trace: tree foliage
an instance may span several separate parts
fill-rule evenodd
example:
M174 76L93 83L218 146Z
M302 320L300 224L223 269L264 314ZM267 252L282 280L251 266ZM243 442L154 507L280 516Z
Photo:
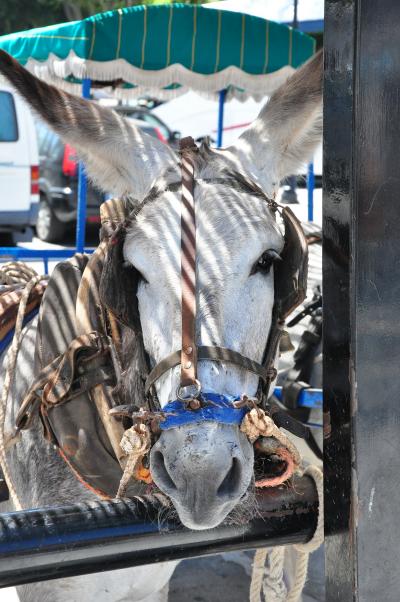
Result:
M72 20L78 20L100 12L131 6L143 4L169 4L175 0L0 0L0 35ZM206 0L178 0L188 4L203 4Z

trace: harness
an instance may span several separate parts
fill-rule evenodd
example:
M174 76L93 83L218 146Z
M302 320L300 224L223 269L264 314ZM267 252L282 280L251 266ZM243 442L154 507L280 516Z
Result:
M140 275L134 267L125 265L123 253L126 232L143 208L156 197L152 190L144 201L132 211L128 202L108 201L101 206L102 228L100 245L89 259L82 256L59 265L47 288L40 310L37 349L39 374L22 401L16 420L17 431L31 427L33 416L38 412L43 423L46 437L59 447L61 454L82 481L103 496L114 497L117 484L124 480L126 494L132 495L143 492L143 483L152 482L145 457L159 432L184 424L210 420L231 424L242 424L245 416L253 426L258 419L257 408L262 408L275 428L282 426L300 436L307 437L307 429L278 409L268 405L269 388L276 377L275 361L286 317L304 300L306 293L308 253L306 240L300 224L290 209L281 207L256 185L237 174L218 180L228 187L242 186L264 200L273 214L280 214L285 230L285 243L280 264L274 268L275 299L269 336L261 364L244 356L237 351L217 346L197 346L195 334L196 310L196 230L194 190L196 180L194 170L197 147L190 137L181 141L181 235L182 331L181 349L174 352L153 367L144 349L136 294ZM256 398L232 397L202 391L197 372L198 361L228 362L259 376L259 384ZM142 348L145 365L143 377L145 399L138 404L121 404L118 387L124 367L121 355L121 333L128 327ZM71 329L46 352L46 344L49 339L49 315L53 312L53 326L56 319L58 299L63 298L60 288L65 287L66 265L73 266L73 285L68 287L68 295L75 299L74 312L70 311ZM181 365L180 382L175 399L162 409L158 399L155 384L164 373ZM261 424L256 431L270 437L272 431ZM128 466L130 454L135 454L140 461ZM130 471L137 480L129 483L126 476ZM57 316L61 321L66 319L65 310Z
M201 386L197 378L197 361L227 362L256 374L260 380L257 397L262 405L266 404L271 384L276 377L275 360L286 317L305 299L307 284L308 246L301 225L289 208L281 207L252 182L245 182L253 194L263 198L273 213L279 212L285 226L285 245L281 255L282 260L274 270L275 299L269 336L261 364L244 356L237 351L217 346L197 346L195 339L196 301L196 233L194 190L194 156L198 149L191 137L181 140L182 173L181 222L181 276L182 298L182 348L170 354L152 368L147 356L148 375L144 384L148 407L161 409L154 386L157 380L170 369L181 366L180 383L177 393L178 400L187 402L192 409L197 409L200 405ZM136 297L137 283L141 277L133 267L126 268L123 259L123 249L126 232L147 202L146 198L139 208L120 226L112 237L101 281L100 290L101 299L118 321L132 329L141 337L141 328ZM236 185L237 179L233 177L217 180L228 187ZM121 296L120 284L129 280L129 287Z

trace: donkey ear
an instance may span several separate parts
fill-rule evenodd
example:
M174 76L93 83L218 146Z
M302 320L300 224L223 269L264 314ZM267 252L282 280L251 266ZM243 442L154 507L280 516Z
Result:
M113 111L93 102L85 100L60 90L36 78L4 51L0 49L0 71L33 108L65 141L73 146L84 161L89 175L102 189L117 196L128 194L141 198L147 193L156 177L170 165L176 164L176 157L170 148L156 139L146 134Z
M286 176L297 173L304 164L310 160L316 148L321 141L322 130L323 55L321 50L298 70L281 86L275 91L254 122L242 135L234 146L229 148L258 180L266 190Z

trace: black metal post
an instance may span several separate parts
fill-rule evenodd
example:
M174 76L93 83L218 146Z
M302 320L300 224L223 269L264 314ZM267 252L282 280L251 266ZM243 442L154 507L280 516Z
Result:
M398 329L400 310L400 278L396 272L400 259L399 147L400 133L400 57L398 39L400 4L397 0L327 0L325 6L325 117L324 150L324 351L325 503L327 602L397 602L400 598L400 580L398 576L398 552L400 544L400 522L398 518L398 495L400 452L400 421L399 384L400 340Z
M183 527L177 520L167 518L169 513L156 496L120 501L87 503L69 507L41 509L0 515L0 587L126 567L210 554L228 550L237 550L309 541L315 529L318 506L314 484L308 477L295 478L291 486L262 491L257 498L256 518L249 522L227 524L208 531L192 531Z
M353 96L353 56L355 39L354 22L355 0L346 3L328 0L325 4L324 35L324 51L325 73L324 85L323 208L323 348L324 452L325 520L325 534L329 536L325 539L326 562L326 600L345 602L352 600L354 585L353 551L351 547L350 523L351 519L351 456L350 403L351 389L349 373L351 363L350 348L350 258L351 188Z
M293 16L292 28L297 28L298 26L297 10L298 8L298 0L293 0L293 12L294 10Z

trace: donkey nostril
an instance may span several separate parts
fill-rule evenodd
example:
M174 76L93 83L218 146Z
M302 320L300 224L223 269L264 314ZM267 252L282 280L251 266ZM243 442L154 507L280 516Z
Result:
M222 482L217 491L217 497L225 497L236 493L240 486L242 474L241 467L240 463L238 459L234 457L230 468L228 472Z
M171 491L177 489L175 484L171 477L165 464L164 455L159 451L153 451L151 458L151 470L155 475L158 485L159 483L160 488L164 488Z

